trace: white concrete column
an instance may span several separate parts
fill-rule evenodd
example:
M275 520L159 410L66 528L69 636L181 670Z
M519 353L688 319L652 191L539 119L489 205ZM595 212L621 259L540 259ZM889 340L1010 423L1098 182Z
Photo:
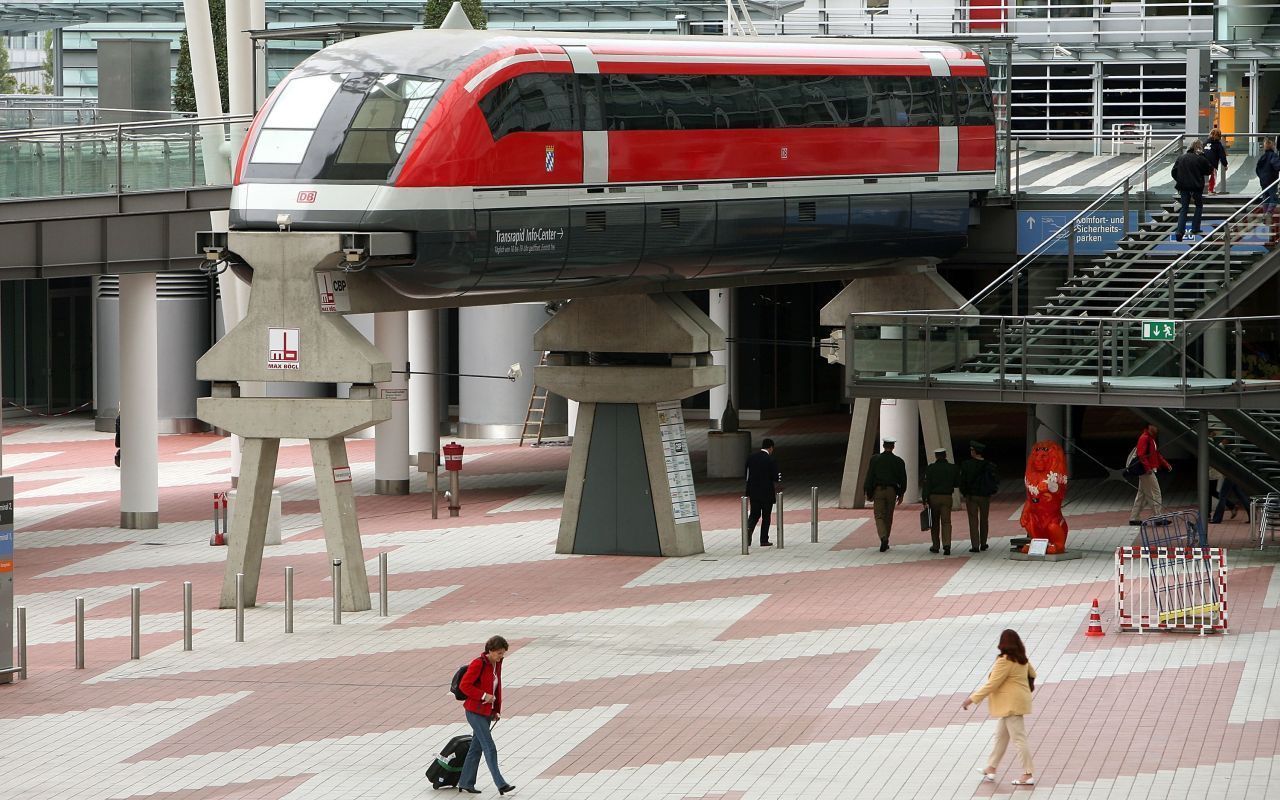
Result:
M711 289L709 293L709 317L728 337L733 313L732 289ZM709 392L709 430L720 430L720 422L730 396L730 385L728 381L724 385L713 387ZM731 372L729 368L728 350L712 351L713 365L726 366L726 371Z
M127 529L156 529L158 524L158 327L156 277L153 272L120 275L120 393L121 439L120 494L121 527Z
M1037 420L1035 441L1049 440L1065 445L1066 419L1067 406L1056 404L1036 404L1034 412Z
M889 439L896 441L894 453L905 461L907 476L907 486L903 502L918 502L920 498L920 474L919 456L921 428L918 401L886 398L880 401L880 440ZM898 326L884 326L882 330L882 340L900 340L903 336L903 328ZM878 441L874 453L882 449Z
M226 0L225 6L226 16L228 101L230 113L236 115L253 113L252 51L250 38L247 32L250 26L250 0ZM233 164L239 154L247 128L247 124L231 125L230 138L230 157Z
M576 432L579 402L568 398L567 403L567 436L571 442Z
M920 498L919 474L920 422L918 400L886 399L881 400L880 411L880 440L889 439L896 441L894 452L905 461L907 476L907 487L903 502L918 502ZM875 452L879 452L881 448L877 447Z
M375 495L409 494L409 430L408 385L406 371L409 344L408 312L386 312L374 314L374 343L389 360L393 375L389 382L379 385L385 397L391 398L392 419L375 425Z
M266 58L265 46L261 51L252 51L252 39L250 44L253 61L253 75L257 78L252 88L254 99L252 111L256 113L261 104L265 102L267 81ZM266 28L266 17L265 0L249 0L249 30L262 30Z
M520 436L532 392L535 370L540 354L533 349L533 335L548 319L545 303L517 303L508 305L459 308L459 372L464 375L503 376L514 362L521 364L522 377L510 382L484 377L461 377L459 383L459 436L467 438L516 438Z
M204 118L219 116L222 112L220 87L216 63L209 10L207 0L183 0L196 103L198 116ZM223 136L220 126L203 127L201 145L206 181L213 185L229 184L231 179L230 161L222 151Z
M441 406L439 343L439 312L434 310L408 311L409 340L408 362L414 373L431 373L409 375L409 429L410 453L430 452L439 453Z

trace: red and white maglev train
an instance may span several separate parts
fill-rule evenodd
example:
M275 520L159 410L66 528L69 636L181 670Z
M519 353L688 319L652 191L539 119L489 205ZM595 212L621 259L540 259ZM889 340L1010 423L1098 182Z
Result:
M311 55L282 82L256 117L236 164L230 216L233 230L275 229L278 214L289 213L294 230L403 231L414 235L413 264L376 269L401 294L425 298L476 292L561 288L633 281L707 281L738 275L839 268L883 257L951 254L965 243L972 205L994 182L995 122L987 69L979 54L953 44L924 41L850 41L790 38L642 37L415 30L351 39Z

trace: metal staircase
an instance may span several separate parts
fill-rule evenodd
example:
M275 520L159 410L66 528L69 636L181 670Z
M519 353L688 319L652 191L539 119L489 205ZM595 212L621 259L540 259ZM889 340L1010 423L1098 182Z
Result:
M1136 230L1123 238L1115 250L1080 270L1028 316L1000 328L997 341L964 366L965 371L1016 372L1033 368L1040 374L1076 375L1096 372L1100 358L1109 362L1109 374L1154 375L1179 353L1178 343L1144 341L1113 328L1100 342L1094 317L1126 317L1138 320L1176 320L1182 323L1222 316L1280 270L1280 255L1268 246L1275 222L1259 210L1260 196L1215 196L1206 200L1203 226L1208 233L1192 243L1171 241L1177 218L1176 204L1167 204Z
M1221 319L1280 270L1280 251L1271 247L1278 220L1259 209L1263 194L1207 196L1201 236L1178 243L1172 240L1178 212L1174 202L1148 209L1150 176L1166 173L1184 147L1178 136L957 310L852 315L845 332L849 395L992 400L1003 402L1082 402L1129 406L1175 436L1198 436L1199 411L1182 409L1208 409L1210 463L1251 491L1280 491L1280 418L1279 383L1270 369L1252 372L1242 348L1256 330L1260 340L1271 342L1280 317ZM1127 232L1112 251L1091 263L1075 255L1077 235L1119 209ZM1226 327L1225 334L1207 346L1226 349L1226 368L1211 369L1200 361L1221 364L1223 359L1203 357L1205 331ZM1033 287L1059 285L1029 305ZM1134 224L1131 213L1136 205L1141 220Z

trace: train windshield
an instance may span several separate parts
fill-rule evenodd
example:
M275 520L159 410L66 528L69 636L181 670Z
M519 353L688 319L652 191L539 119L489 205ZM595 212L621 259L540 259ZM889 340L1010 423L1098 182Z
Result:
M243 178L250 179L386 181L443 82L434 78L386 73L336 73L293 78L283 88L258 132Z

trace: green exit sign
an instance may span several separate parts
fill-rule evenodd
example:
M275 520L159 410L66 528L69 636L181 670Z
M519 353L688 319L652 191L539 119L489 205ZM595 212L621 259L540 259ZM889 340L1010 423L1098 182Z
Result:
M1176 323L1172 321L1144 321L1142 324L1142 339L1156 341L1173 341L1176 337Z

